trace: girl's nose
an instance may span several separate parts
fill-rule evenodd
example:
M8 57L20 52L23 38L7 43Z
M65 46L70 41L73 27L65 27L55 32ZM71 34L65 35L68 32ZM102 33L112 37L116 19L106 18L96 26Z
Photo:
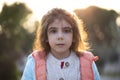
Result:
M63 38L62 37L58 37L58 40L63 40Z
M60 30L58 33L58 40L63 40L63 34Z

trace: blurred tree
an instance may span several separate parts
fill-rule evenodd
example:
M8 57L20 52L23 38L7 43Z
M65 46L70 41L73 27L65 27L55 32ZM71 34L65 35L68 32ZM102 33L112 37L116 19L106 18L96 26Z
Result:
M82 19L85 25L85 29L88 33L89 41L93 50L93 53L98 54L100 58L99 62L99 66L103 65L106 61L110 60L111 56L116 56L115 58L117 57L118 52L116 50L116 46L117 48L118 41L120 38L118 35L119 34L116 22L116 18L118 17L118 13L113 10L109 10L103 9L95 6L91 6L85 9L78 9L74 10L74 11L80 19ZM118 59L114 59L112 59L115 61Z
M32 13L31 10L26 7L24 3L15 3L9 6L5 4L4 5L2 10L0 14L0 80L18 80L18 73L17 69L16 64L15 65L17 59L18 59L20 55L20 51L21 53L24 49L24 53L26 49L30 49L32 46L33 35L29 33L24 29L22 25L26 20L28 15Z

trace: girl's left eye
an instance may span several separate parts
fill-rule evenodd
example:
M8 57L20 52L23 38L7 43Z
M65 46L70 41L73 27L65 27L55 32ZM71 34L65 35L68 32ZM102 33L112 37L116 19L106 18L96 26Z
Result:
M71 33L72 31L72 29L67 29L63 30L65 33Z

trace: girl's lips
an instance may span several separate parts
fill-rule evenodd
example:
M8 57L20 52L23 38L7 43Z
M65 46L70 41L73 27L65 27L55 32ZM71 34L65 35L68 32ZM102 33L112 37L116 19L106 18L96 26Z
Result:
M59 45L65 45L63 44L56 44Z
M64 44L55 44L60 47L64 46Z

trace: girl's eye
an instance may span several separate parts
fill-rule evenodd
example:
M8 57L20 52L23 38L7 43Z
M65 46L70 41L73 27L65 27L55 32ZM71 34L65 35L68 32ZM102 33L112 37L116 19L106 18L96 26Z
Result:
M64 32L67 33L71 33L72 31L72 29L65 29Z
M49 31L51 33L56 33L58 31L54 29Z

